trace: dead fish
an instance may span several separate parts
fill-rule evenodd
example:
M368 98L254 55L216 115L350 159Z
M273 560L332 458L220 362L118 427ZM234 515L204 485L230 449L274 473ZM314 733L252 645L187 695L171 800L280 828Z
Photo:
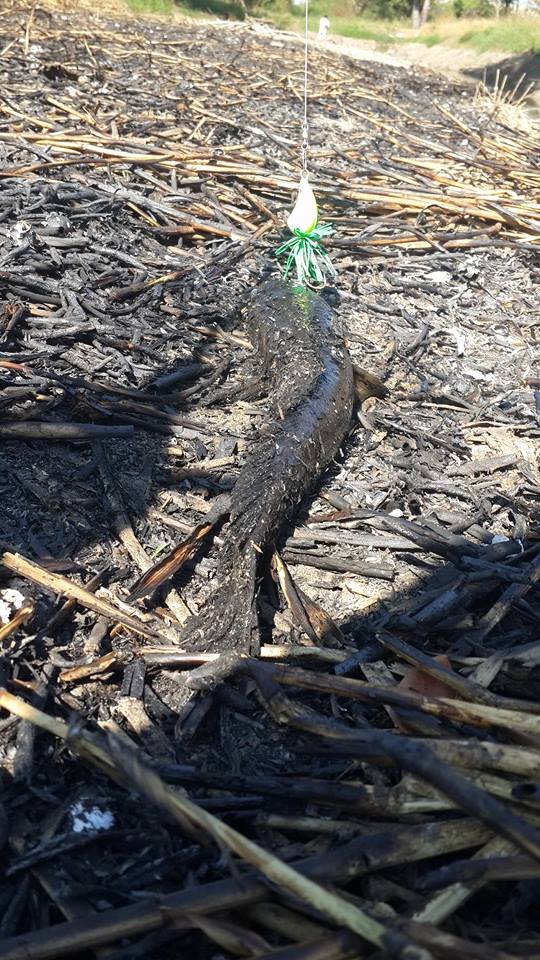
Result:
M271 414L269 426L254 443L231 493L230 519L223 535L214 589L200 613L186 623L180 642L191 651L244 653L249 651L255 622L255 600L258 563L266 547L276 536L284 521L291 516L305 494L316 482L341 445L351 422L354 388L352 364L331 310L319 296L306 288L293 288L277 280L270 280L257 289L246 311L247 331L258 355L267 388Z

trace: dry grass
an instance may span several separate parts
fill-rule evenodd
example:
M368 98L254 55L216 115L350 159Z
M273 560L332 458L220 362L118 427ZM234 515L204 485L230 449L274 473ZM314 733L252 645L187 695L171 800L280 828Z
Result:
M122 0L38 0L34 3L29 0L3 0L0 4L0 14L16 14L20 11L21 15L34 18L39 16L42 11L75 12L83 10L90 13L97 13L109 16L127 15L130 11L127 3Z

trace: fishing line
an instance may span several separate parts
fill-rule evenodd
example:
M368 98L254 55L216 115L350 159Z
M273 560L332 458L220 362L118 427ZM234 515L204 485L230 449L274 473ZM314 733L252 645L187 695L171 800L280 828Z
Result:
M296 203L286 223L292 236L275 250L275 256L285 256L284 275L286 280L292 269L295 269L297 282L303 286L322 286L328 277L335 278L337 274L321 241L334 232L330 224L319 224L317 202L309 181L308 164L309 138L308 111L309 55L309 0L305 0L304 11L303 115L300 146L301 170Z
M308 114L308 64L309 26L309 0L305 0L304 6L305 10L304 50L304 81L303 102L304 112L302 130L302 143L301 147L302 167L302 172L306 177L308 173L307 164L309 141Z

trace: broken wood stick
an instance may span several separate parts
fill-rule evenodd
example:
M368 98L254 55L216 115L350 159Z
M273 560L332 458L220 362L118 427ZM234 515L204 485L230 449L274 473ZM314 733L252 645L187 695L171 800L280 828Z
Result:
M0 627L0 643L2 643L31 618L35 611L35 604L31 599L27 599L6 624Z
M0 436L9 439L25 439L70 441L103 438L115 438L133 435L135 429L134 425L110 425L79 423L61 423L29 421L21 422L5 422L0 425Z
M325 916L400 960L432 960L432 955L355 905L323 887L273 855L186 797L168 787L155 772L141 763L135 751L127 750L112 736L107 737L107 744L73 732L69 725L29 706L26 702L0 689L0 707L69 742L72 749L116 779L125 779L154 804L183 826L186 820L205 831L217 843L253 866L269 881L296 897ZM3 951L4 960L10 956Z
M163 927L174 917L175 929L190 929L190 916L237 909L264 900L268 895L268 887L252 869L238 877L207 883L143 902L104 911L100 914L54 925L47 930L39 930L17 936L0 942L1 960L50 960L85 949L91 949L124 937L130 937ZM328 853L317 854L296 862L294 867L313 879L328 882L351 881L356 877L396 865L476 847L487 841L491 834L484 826L471 819L460 818L454 821L428 823L412 827L403 825L389 831L358 838Z
M319 569L342 573L351 573L362 577L389 580L394 580L395 572L392 566L384 564L365 563L342 557L317 555L285 549L282 555L289 565L304 565Z
M317 714L313 711L301 711L296 704L283 694L278 685L288 674L287 681L296 686L302 685L300 675L309 671L264 664L253 660L243 662L257 683L268 712L279 722L337 741L348 742L353 757L355 741L372 740L395 763L426 782L452 800L465 811L490 825L497 833L540 861L540 831L521 817L438 758L419 740L414 742L383 730L369 731L354 734L344 725ZM290 674L296 675L294 682Z
M361 701L388 705L398 708L419 710L435 716L444 717L454 721L488 727L494 725L538 735L540 735L540 717L535 715L539 708L533 702L529 711L529 701L524 701L521 710L507 709L445 697L436 697L402 692L390 686L370 684L364 681L346 677L338 677L287 666L276 666L271 668L278 683L288 686L295 686L341 696L348 696Z
M58 574L53 573L16 553L4 552L0 557L0 564L20 576L37 584L47 592L56 595L61 595L74 600L82 606L123 625L134 632L150 639L171 639L159 629L147 626L137 616L135 611L133 616L126 613L107 600L98 597L85 588Z
M228 513L230 506L230 498L225 494L216 501L202 522L194 528L188 537L161 559L141 576L132 589L128 597L130 603L147 596L152 593L171 578L193 554L199 545L215 527Z

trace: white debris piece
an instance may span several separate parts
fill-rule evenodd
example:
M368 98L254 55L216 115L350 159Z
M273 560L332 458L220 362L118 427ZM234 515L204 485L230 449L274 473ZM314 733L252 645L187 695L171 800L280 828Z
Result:
M458 356L463 356L465 351L465 343L466 343L464 334L461 331L455 330L453 331L456 342L456 351Z
M8 235L16 247L22 246L25 241L25 237L32 230L32 226L29 222L22 220L18 220L8 231Z
M77 833L104 830L110 829L114 824L114 817L111 811L100 807L96 805L87 805L82 801L76 801L69 809L69 815L71 819L72 832Z
M453 276L451 272L443 270L435 270L426 274L425 279L433 283L439 284L443 284L447 283L451 281Z
M0 624L5 624L9 621L10 617L10 609L11 609L7 603L0 598Z
M494 534L491 541L491 545L501 543L513 541L520 547L520 552L524 552L524 545L521 539L515 539L502 534Z
M7 624L15 612L21 608L24 602L24 595L15 589L5 589L0 592L0 624Z

